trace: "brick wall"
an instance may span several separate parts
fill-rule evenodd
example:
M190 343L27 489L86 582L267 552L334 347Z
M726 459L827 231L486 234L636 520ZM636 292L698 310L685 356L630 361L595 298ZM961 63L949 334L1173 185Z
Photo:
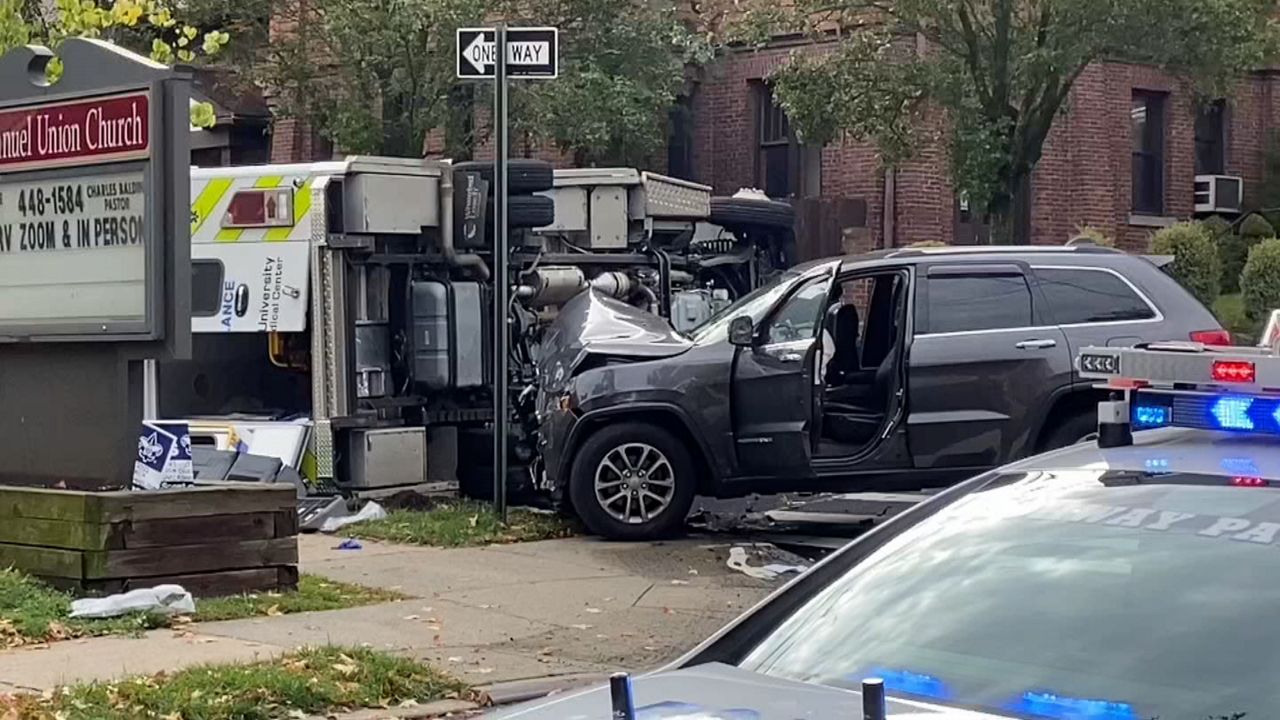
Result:
M1194 143L1194 108L1192 92L1150 67L1111 63L1091 66L1079 77L1067 105L1050 134L1032 178L1032 243L1062 244L1083 224L1098 227L1127 249L1143 249L1154 230L1153 223L1131 218L1131 99L1135 89L1165 93L1165 218L1186 219L1193 213ZM756 167L757 147L754 84L768 77L797 47L730 53L705 71L694 93L694 178L724 193L757 184ZM956 199L949 179L946 147L938 143L927 145L895 171L892 245L902 245L925 240L955 241ZM1276 77L1260 73L1241 81L1228 101L1227 173L1244 177L1247 191L1262 179L1262 149L1280 103ZM867 201L871 246L884 247L885 173L875 149L859 143L843 142L822 149L821 193L824 198L858 198ZM932 137L941 133L925 132L921 136Z

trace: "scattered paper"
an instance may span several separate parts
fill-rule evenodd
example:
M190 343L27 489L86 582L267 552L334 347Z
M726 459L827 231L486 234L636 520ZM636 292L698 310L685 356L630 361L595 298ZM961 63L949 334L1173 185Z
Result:
M333 533L349 525L361 522L376 520L387 517L387 511L376 502L371 501L366 504L355 514L341 517L333 517L328 519L322 524L320 531L324 533Z
M102 598L89 598L72 601L70 617L77 618L111 618L138 612L154 612L164 614L190 614L195 612L195 603L190 593L179 585L160 585L153 588L135 590Z

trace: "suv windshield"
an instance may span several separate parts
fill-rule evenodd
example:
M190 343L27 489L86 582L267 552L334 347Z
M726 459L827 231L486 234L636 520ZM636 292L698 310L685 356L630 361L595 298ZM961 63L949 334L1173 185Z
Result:
M1088 718L1103 720L1200 720L1246 713L1249 718L1280 717L1280 623L1270 621L1280 604L1280 491L1218 477L1084 470L1002 476L901 533L815 593L739 661L745 669L807 682L856 687L863 677L882 676L890 693L1019 717Z
M728 327L733 318L743 315L749 315L755 323L760 322L767 311L777 303L801 274L794 271L788 271L782 273L772 281L758 288L716 313L701 324L689 331L688 335L696 342L713 342L725 339Z

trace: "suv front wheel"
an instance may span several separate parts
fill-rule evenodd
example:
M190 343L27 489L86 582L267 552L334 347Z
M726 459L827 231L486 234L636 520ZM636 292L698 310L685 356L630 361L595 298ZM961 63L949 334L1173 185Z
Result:
M634 422L619 422L605 427L589 437L578 451L572 465L569 490L574 508L589 531L610 539L634 541L662 538L677 534L682 528L694 498L696 481L693 461L684 443L669 431L648 423Z

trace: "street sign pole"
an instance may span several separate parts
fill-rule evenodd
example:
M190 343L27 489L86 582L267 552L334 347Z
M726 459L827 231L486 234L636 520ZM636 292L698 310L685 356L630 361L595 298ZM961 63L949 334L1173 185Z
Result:
M507 30L505 24L498 24L495 35L495 90L494 101L495 153L495 185L494 193L495 215L494 267L495 289L493 322L495 335L494 424L494 494L495 510L504 524L507 518L506 485L508 458L509 374L509 337L508 222L508 127Z
M464 80L495 80L493 112L494 144L494 237L492 267L494 282L493 330L494 436L493 444L494 502L496 512L505 523L507 515L508 431L511 401L509 383L510 312L508 186L509 134L508 121L508 85L511 78L530 80L557 78L559 30L553 27L508 28L504 23L495 27L459 28L456 32L456 58L457 78Z

